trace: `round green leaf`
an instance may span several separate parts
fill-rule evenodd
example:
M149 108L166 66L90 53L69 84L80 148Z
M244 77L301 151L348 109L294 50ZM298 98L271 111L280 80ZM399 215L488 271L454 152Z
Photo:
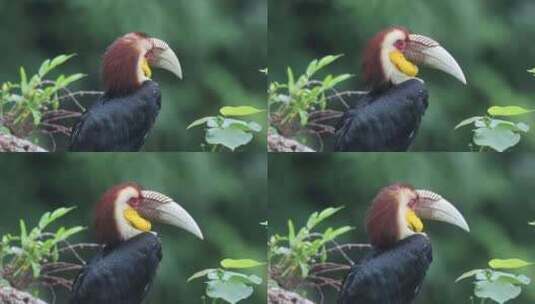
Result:
M223 268L230 269L236 269L251 268L261 266L265 264L252 259L230 259L226 258L228 259L223 259L220 263Z
M258 109L254 107L250 106L238 106L234 107L230 106L226 106L220 109L220 113L225 116L246 116L260 113L264 111L265 110Z
M521 292L521 288L512 284L501 281L479 281L475 283L475 295L480 298L489 298L496 302L501 304L506 302L517 297Z
M253 139L253 135L242 130L237 128L230 127L226 128L212 128L207 130L205 139L207 143L216 145L220 144L228 148L233 151L238 147L244 145L248 143Z
M242 283L236 282L211 281L207 283L207 288L206 293L208 297L216 299L219 298L224 300L229 303L234 304L251 296L253 292L253 288Z
M494 129L488 128L482 128L476 129L474 135L473 139L475 144L482 146L489 147L498 152L502 152L518 144L521 138L519 134L515 133L508 128L502 126L498 126Z
M531 110L523 108L519 106L494 106L488 109L488 113L493 116L512 116L521 115L533 112L535 112L535 110Z
M520 268L532 265L534 264L523 260L514 258L515 259L493 259L488 262L489 266L494 269L513 269Z

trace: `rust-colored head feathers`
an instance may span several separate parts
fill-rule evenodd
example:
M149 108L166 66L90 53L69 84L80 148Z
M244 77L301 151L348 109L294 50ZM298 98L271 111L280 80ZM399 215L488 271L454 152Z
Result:
M411 79L415 79L419 70L417 64L421 63L449 74L466 84L466 79L461 69L455 60L439 43L428 37L422 35L414 34L402 27L391 27L376 34L369 42L363 54L362 69L363 80L368 87L373 91L380 91L393 85L397 85Z
M107 95L112 96L117 96L126 95L132 92L141 85L139 72L140 68L139 64L142 57L147 52L148 42L147 43L148 36L143 33L129 33L115 40L108 48L103 56L102 69L102 76L104 84L104 88Z
M105 91L107 96L114 97L127 95L132 93L141 86L143 82L150 79L150 66L158 67L168 70L180 78L182 78L182 70L178 59L176 55L166 42L156 38L150 37L146 34L138 32L133 32L120 37L111 44L107 49L103 57L102 68L102 75Z
M158 192L143 189L139 184L130 182L117 185L106 191L102 196L95 209L94 224L95 236L98 243L109 245L113 245L129 239L139 234L146 232L151 232L151 221L154 221L175 226L187 231L202 239L203 235L197 224L188 212L170 198Z
M461 213L449 202L439 195L431 191L414 189L411 185L398 183L382 188L373 201L368 213L366 220L366 228L369 238L371 244L375 247L383 249L394 246L397 242L414 234L423 232L423 224L421 219L427 219L445 222L457 226L466 231L469 231L469 227Z
M408 30L402 27L390 27L376 34L368 43L363 54L362 69L364 81L366 85L373 89L375 89L389 85L387 76L383 67L382 56L382 51L385 46L385 39L387 35L397 30L404 34L408 38L409 34Z
M102 196L100 200L97 204L94 211L94 227L95 237L98 243L105 244L114 244L124 240L124 238L121 234L120 222L118 221L117 216L123 210L119 210L121 204L125 205L127 203L131 200L139 200L142 190L139 184L131 182L127 182L114 186L106 191Z
M383 188L374 199L367 215L366 222L366 228L370 242L374 246L380 248L386 248L391 246L397 242L400 237L399 220L401 209L399 196L403 189L413 191L412 186L405 184L397 183Z

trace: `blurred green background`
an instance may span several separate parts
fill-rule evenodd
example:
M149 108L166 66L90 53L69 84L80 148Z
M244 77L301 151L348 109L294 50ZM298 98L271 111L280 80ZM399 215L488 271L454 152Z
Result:
M335 227L350 225L357 229L339 238L339 242L368 243L364 227L364 217L370 203L381 188L395 182L407 182L418 188L429 189L442 195L456 206L465 217L472 230L469 234L451 225L428 221L424 222L425 230L432 240L434 260L428 272L420 294L415 303L429 304L471 303L469 298L473 293L473 285L469 279L455 284L455 279L464 272L476 268L485 268L490 258L520 258L535 262L535 227L527 225L529 221L535 220L535 199L532 194L535 183L535 155L523 154L510 155L461 153L348 154L324 155L269 155L269 191L270 233L287 233L287 219L292 218L297 227L302 227L311 213L332 206L346 207L320 227L319 232L330 226ZM523 289L522 295L510 303L535 303L535 286L531 284ZM535 280L535 269L531 267L519 271ZM324 303L335 303L335 293L330 290ZM359 251L353 251L349 256L356 257Z
M268 37L270 81L286 82L286 67L291 66L296 74L302 74L310 61L330 54L346 54L327 69L327 73L339 74L350 73L356 76L340 85L339 89L352 90L365 90L360 73L362 51L369 39L381 30L394 25L404 26L413 32L426 35L439 41L458 61L466 75L468 86L463 86L459 81L444 73L426 68L422 69L419 76L426 81L430 95L430 105L423 120L418 137L411 149L415 151L467 151L472 135L469 128L453 131L456 124L468 117L485 114L486 109L492 105L518 105L535 109L535 78L525 71L535 66L535 50L533 43L535 36L535 2L531 0L461 0L439 1L414 0L408 1L388 0L269 0L269 32ZM535 132L531 131L515 150L535 150ZM518 118L533 126L535 115ZM335 101L334 106L339 107L339 103ZM318 76L324 77L325 72Z
M112 186L125 181L139 182L144 188L161 192L173 198L193 216L204 233L205 240L201 241L185 231L162 225L156 225L155 229L162 239L163 257L147 303L201 303L200 297L204 294L205 285L202 279L186 283L187 277L202 269L218 267L222 258L250 258L265 261L266 230L260 223L266 221L267 205L266 156L260 153L237 154L178 153L104 154L25 155L7 154L0 156L0 189L3 211L0 215L0 235L7 233L19 233L19 219L24 219L29 227L34 227L43 213L64 206L78 207L52 227L54 231L60 226L91 225L92 209L102 193ZM265 285L256 288L253 297L244 303L265 303L266 295ZM84 242L93 240L90 229L70 240ZM58 304L66 303L66 291L58 289ZM246 272L264 276L265 272L261 267ZM50 299L50 292L44 289L41 295ZM88 258L92 255L93 251L85 251Z
M200 151L204 135L202 128L186 130L187 126L197 118L218 114L219 108L226 105L249 105L265 109L266 77L258 71L267 66L267 0L227 0L223 1L207 0L159 0L145 1L135 0L30 0L18 1L0 0L0 9L2 52L0 59L0 83L19 80L19 67L24 66L28 74L34 74L42 62L59 54L74 53L79 54L59 70L63 73L84 73L89 76L74 84L72 88L83 90L101 90L100 75L100 61L106 47L119 37L128 32L140 31L168 42L180 58L185 78L181 81L168 72L156 69L152 78L162 86L162 109L152 133L144 146L145 151ZM265 151L265 132L257 137L246 150ZM266 122L265 115L261 114L251 118L265 126ZM58 151L64 148L65 136L58 136ZM94 97L82 99L84 105L88 106L94 102ZM48 139L43 137L42 142L48 143ZM60 75L56 72L50 76Z

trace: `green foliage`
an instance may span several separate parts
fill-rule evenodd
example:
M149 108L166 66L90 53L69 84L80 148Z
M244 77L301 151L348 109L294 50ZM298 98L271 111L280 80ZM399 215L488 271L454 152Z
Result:
M274 269L270 272L278 277L276 279L279 283L286 281L291 283L285 285L295 285L295 281L303 281L309 276L312 264L317 263L323 263L327 261L328 255L326 244L332 242L338 237L354 229L349 226L345 226L337 228L329 227L322 232L313 232L319 225L342 209L342 207L339 208L328 208L320 212L314 212L308 219L305 225L296 232L294 224L290 218L288 221L288 235L282 235L276 234L270 237L268 245L268 258L270 266Z
M488 262L490 268L484 269L476 269L463 273L460 277L456 279L456 282L469 278L475 277L474 288L474 294L476 297L481 299L481 303L484 303L485 299L490 299L501 304L513 299L519 296L522 290L522 286L530 284L531 281L529 277L521 274L516 274L499 271L495 269L520 269L534 264L520 259L493 259Z
M0 87L0 122L3 121L4 127L0 131L13 133L23 137L27 136L31 131L40 127L45 116L52 114L59 109L61 98L60 93L67 91L68 86L84 77L84 74L60 75L54 80L50 80L46 79L51 72L65 63L75 55L60 55L51 60L47 59L41 65L37 73L29 78L27 77L26 70L20 66L20 81L17 83L5 82Z
M258 267L265 264L251 259L223 259L220 263L221 268L213 268L200 271L192 275L187 282L197 279L205 277L207 278L206 296L212 299L212 303L217 303L217 300L220 299L227 303L235 304L252 296L254 289L254 285L262 285L262 279L258 276L250 273L250 275L234 271L228 269L246 269Z
M220 109L220 115L216 116L210 116L201 118L193 122L187 127L188 129L199 126L205 125L206 129L205 140L208 145L211 145L211 151L216 151L220 145L233 151L242 146L246 145L252 141L254 134L262 131L262 126L254 121L247 121L229 117L238 117L254 115L264 111L250 106L243 106L233 107L227 106Z
M482 116L475 116L464 120L458 124L455 129L474 124L475 127L473 137L473 143L480 147L480 151L487 147L499 152L502 152L513 147L519 143L521 138L521 134L529 132L530 126L523 122L514 122L507 120L495 118L498 117L507 117L523 115L531 113L535 111L526 109L519 106L509 106L503 107L493 106L486 111L488 115Z
M24 220L20 220L20 235L15 235L7 234L3 236L0 245L0 270L1 276L16 288L25 289L31 284L38 281L41 275L43 265L50 263L58 262L59 258L59 244L66 241L69 238L85 229L81 226L77 226L70 228L61 227L52 233L46 231L50 225L74 209L75 208L59 208L52 212L46 212L40 219L37 226L28 231L27 226Z
M515 269L533 265L533 263L524 261L525 260L518 259L514 258L516 259L493 259L489 261L489 266L494 269Z
M268 97L272 122L278 129L282 128L286 125L295 123L293 121L298 121L301 127L305 127L311 122L310 119L311 112L325 110L329 99L327 93L333 91L336 86L353 76L349 74L343 74L334 76L330 73L321 80L314 79L320 71L334 62L343 55L329 55L320 59L316 59L309 63L305 73L296 78L291 67L287 67L287 83L272 82L269 86Z

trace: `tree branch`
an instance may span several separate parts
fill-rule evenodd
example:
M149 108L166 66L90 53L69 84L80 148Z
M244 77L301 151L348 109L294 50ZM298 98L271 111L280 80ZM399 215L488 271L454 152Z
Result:
M268 135L268 151L271 152L316 152L308 146L302 144L295 140L284 137L280 135L269 132Z
M12 135L0 133L0 152L48 152L45 149L28 141L29 140L22 139Z
M295 292L291 292L281 288L269 288L268 293L268 304L314 304L314 302L304 298Z
M15 289L11 287L0 287L0 303L5 304L48 304L40 299L35 298L28 293Z

